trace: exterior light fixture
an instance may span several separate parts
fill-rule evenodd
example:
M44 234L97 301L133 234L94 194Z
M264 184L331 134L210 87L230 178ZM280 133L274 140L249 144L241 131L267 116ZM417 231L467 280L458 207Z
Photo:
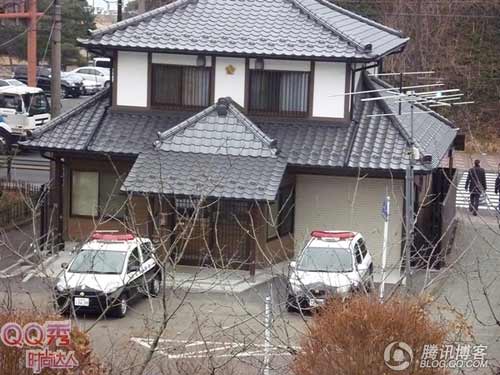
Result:
M263 70L264 68L264 59L262 58L257 58L255 61L255 69L258 70Z
M203 55L198 55L196 61L196 65L200 67L204 67L206 64L206 57Z

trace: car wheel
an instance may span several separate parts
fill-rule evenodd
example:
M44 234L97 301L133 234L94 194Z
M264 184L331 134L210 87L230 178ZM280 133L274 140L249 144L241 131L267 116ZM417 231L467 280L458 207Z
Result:
M300 310L300 304L296 297L293 295L292 294L288 294L286 305L287 311L290 312L299 312Z
M104 88L106 89L110 87L110 81L106 81L104 84Z
M8 132L4 130L0 130L0 155L10 154L11 144L11 136Z
M114 303L114 305L111 311L111 315L117 318L121 318L125 317L128 311L128 297L126 293L122 293L117 299Z
M156 297L160 294L161 288L161 277L158 273L150 282L148 290L150 296L155 297Z

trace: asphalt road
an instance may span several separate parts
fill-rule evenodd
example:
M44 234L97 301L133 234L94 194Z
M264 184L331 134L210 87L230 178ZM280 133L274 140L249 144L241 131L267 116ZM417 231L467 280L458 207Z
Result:
M22 151L15 155L12 162L11 178L24 181L35 184L43 184L49 182L49 164L48 160L43 158L38 152L28 151ZM65 113L81 103L89 97L81 97L77 99L72 98L62 99L62 113ZM5 156L0 156L0 178L7 178L7 162Z
M132 373L127 371L143 361L149 350L152 337L158 332L164 319L163 311L167 313L168 320L152 363L145 374L184 374L193 373L206 374L210 372L194 371L196 366L223 365L235 372L216 371L221 374L261 374L264 356L264 299L270 293L270 284L264 284L241 294L197 293L168 289L165 294L166 310L162 308L162 297L148 299L144 297L132 302L127 316L123 319L107 318L99 319L99 315L75 316L71 321L90 334L93 349L100 359L113 368L113 374ZM290 373L288 366L294 358L290 353L292 347L296 348L307 329L307 322L312 318L286 312L283 305L285 287L283 280L278 278L272 284L274 300L273 309L272 347L270 356L273 375ZM54 282L49 279L33 279L25 283L12 279L0 279L0 300L6 301L9 289L17 291L12 295L13 307L51 311L53 304L52 293ZM160 371L168 368L169 372Z

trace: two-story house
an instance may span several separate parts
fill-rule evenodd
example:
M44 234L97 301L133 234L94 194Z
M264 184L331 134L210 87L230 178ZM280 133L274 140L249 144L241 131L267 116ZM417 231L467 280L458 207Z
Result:
M160 235L173 239L193 212L193 207L202 202L180 262L191 264L223 264L252 270L293 256L313 229L340 229L362 231L379 268L383 236L383 222L380 213L385 194L391 194L393 211L390 220L388 264L399 268L404 237L404 173L408 162L409 118L402 116L372 116L397 111L393 103L381 101L360 101L362 97L381 96L377 90L388 85L366 72L377 72L386 56L402 52L409 40L401 33L321 0L177 0L157 9L92 33L88 39L78 41L92 53L113 58L113 81L111 89L102 92L35 132L25 146L46 153L54 162L54 207L59 218L57 229L65 241L86 239L94 229L131 229L156 238ZM415 143L421 154L433 156L430 165L417 161L415 172L425 177L436 168L449 149L457 133L451 123L434 113L422 113L414 122ZM365 96L344 94L354 91L369 91Z

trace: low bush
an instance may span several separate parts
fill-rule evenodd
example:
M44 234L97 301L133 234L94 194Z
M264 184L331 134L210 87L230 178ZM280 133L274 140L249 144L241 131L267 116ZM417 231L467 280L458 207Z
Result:
M447 337L450 326L432 320L426 308L426 300L395 298L383 304L371 296L358 296L346 301L333 300L318 314L314 318L308 336L302 341L302 349L293 365L294 372L298 375L345 375L418 374L447 374L443 369L421 369L419 363L425 345L442 345ZM393 343L389 351L391 361L390 365L397 365L402 362L409 363L409 367L396 371L390 369L383 358L386 348ZM413 357L401 349L400 342L406 343L411 349Z

